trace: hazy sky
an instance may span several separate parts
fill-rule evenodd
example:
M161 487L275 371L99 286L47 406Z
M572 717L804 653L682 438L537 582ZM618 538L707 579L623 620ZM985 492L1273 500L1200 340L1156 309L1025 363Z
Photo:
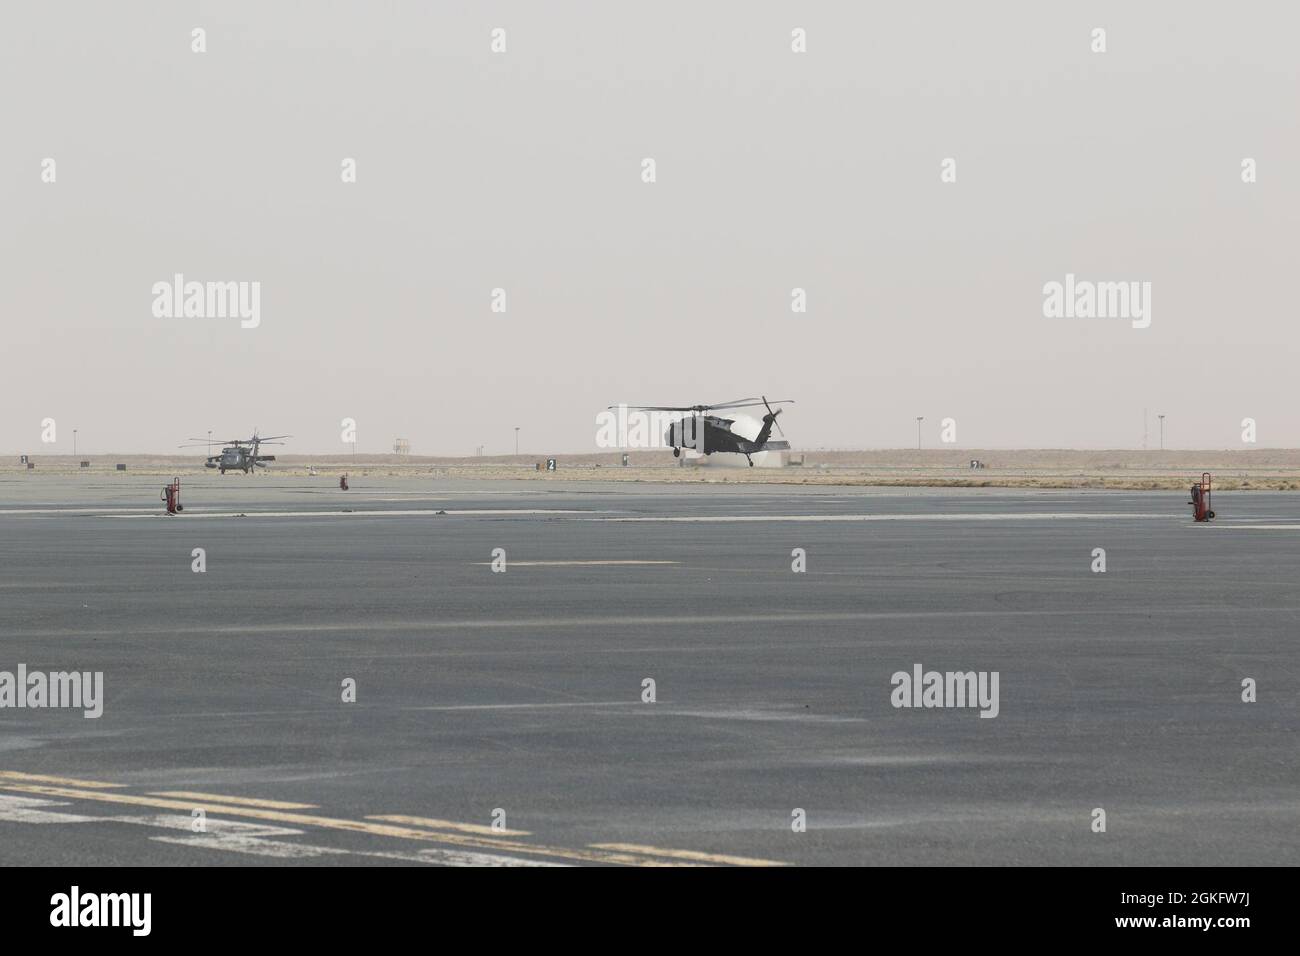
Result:
M526 453L594 451L595 415L609 403L705 403L758 394L797 400L781 420L795 448L911 446L920 414L931 446L949 415L965 447L1140 447L1143 407L1167 417L1169 447L1241 447L1241 419L1257 419L1259 446L1300 446L1300 318L1294 292L1300 239L1300 5L1164 3L377 2L7 3L0 38L0 344L0 454L70 452L73 427L82 453L167 451L190 436L290 432L289 454L341 450L340 419L356 419L360 451L383 451L400 435L420 454L508 453L519 425ZM1082 280L1151 282L1151 323L1043 317L1043 286L1070 273ZM260 326L244 330L237 318L154 317L152 285L179 272L189 280L261 282ZM57 444L40 444L43 418L56 419ZM341 182L343 158L356 158L357 183ZM206 29L207 53L191 52L193 28ZM793 29L807 30L807 53L791 52ZM944 158L956 159L957 182L940 182ZM791 312L793 288L806 289L807 312ZM1245 157L1257 161L1257 183L1241 182ZM1106 53L1091 52L1095 27L1106 29ZM507 312L490 311L496 287L506 289ZM643 158L655 159L657 182L642 182ZM491 52L496 27L506 30L507 53ZM41 182L43 159L56 160L56 182Z

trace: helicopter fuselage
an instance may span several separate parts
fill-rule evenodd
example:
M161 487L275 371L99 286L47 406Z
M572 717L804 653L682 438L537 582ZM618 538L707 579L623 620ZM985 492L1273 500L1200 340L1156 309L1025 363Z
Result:
M689 448L707 456L717 452L734 453L749 456L776 446L768 440L771 430L771 421L765 420L755 440L746 439L732 430L735 419L709 415L688 415L680 421L672 423L665 434L665 443L672 448L675 456L679 455L682 448ZM777 446L788 447L788 443L780 442Z
M293 437L288 435L262 436L255 430L250 439L230 439L218 443L221 448L220 454L210 455L212 444L211 438L205 443L203 439L191 439L192 444L181 445L182 448L207 446L209 453L204 462L206 468L217 469L223 474L232 470L241 471L245 473L256 473L256 468L265 468L267 463L275 460L277 456L260 454L260 450L263 445L284 445L283 439Z
M264 462L274 460L275 456L255 455L251 449L235 446L223 448L221 454L208 458L205 463L206 468L219 469L222 474L228 471L237 470L246 474L258 467L264 467Z

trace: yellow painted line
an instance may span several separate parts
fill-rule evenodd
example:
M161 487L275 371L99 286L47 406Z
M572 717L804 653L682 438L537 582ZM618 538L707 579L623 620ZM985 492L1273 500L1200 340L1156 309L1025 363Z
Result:
M681 562L670 560L565 560L543 561L526 561L512 560L508 562L508 567L541 567L582 566L645 565L675 565ZM475 562L474 566L489 566L494 562Z
M176 810L189 814L197 807L210 814L245 817L270 821L398 838L575 860L583 862L645 866L693 866L698 864L685 861L666 862L635 855L608 851L560 848L454 833L436 833L429 830L276 810L215 804L205 805L175 799L76 789L32 783L6 782L0 779L0 789L69 799Z
M435 829L445 829L489 836L530 836L531 832L479 825L462 823L432 818L402 815L373 815L365 818L369 820L373 820L407 824Z
M9 780L76 786L94 789L122 789L124 785L57 776L30 774L13 771L0 771L0 781Z
M713 864L744 866L786 866L784 862L762 859L709 853L696 851L671 849L642 845L618 843L590 844L593 849L611 850Z
M280 801L254 798L248 798L209 793L185 791L162 791L153 793L153 795L160 796L212 801L236 805L290 810L299 809L318 809L317 805L312 804Z

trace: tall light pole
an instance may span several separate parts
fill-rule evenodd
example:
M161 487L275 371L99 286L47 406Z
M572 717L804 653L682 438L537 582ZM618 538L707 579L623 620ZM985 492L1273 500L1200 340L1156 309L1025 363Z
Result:
M73 434L74 438L73 442L73 446L74 458L76 458L77 450L77 429L73 429Z
M1158 418L1160 423L1160 450L1164 451L1164 426L1165 414L1158 414Z
M208 437L207 448L207 457L211 458L211 437L212 431L210 428L207 433Z
M519 452L519 435L520 427L515 425L515 451L515 455L518 456Z
M917 447L920 451L922 446L921 429L921 424L923 420L923 416L916 416L917 428Z

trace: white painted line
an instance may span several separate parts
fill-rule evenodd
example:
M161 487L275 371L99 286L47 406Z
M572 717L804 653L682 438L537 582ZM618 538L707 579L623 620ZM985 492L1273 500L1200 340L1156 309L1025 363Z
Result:
M511 509L474 509L456 510L406 509L351 509L336 511L262 511L252 510L244 512L200 512L186 511L179 515L169 516L160 510L149 514L118 514L102 513L94 516L109 518L172 518L183 520L198 518L318 518L385 517L419 517L585 515L597 513L589 510Z
M1300 524L1244 524L1218 525L1210 523L1208 527L1220 530L1264 530L1271 531L1275 530L1300 531Z
M71 813L53 812L41 808L69 806L69 802L7 795L0 795L0 822L12 822L34 824L58 824L92 822L100 818Z
M781 711L757 708L675 708L669 703L654 706L653 712L656 717L670 716L696 719L764 722L782 722L836 724L866 723L870 718L851 716L816 714L801 710Z
M550 490L541 489L495 490L475 490L445 490L432 495L415 492L407 494L390 492L388 497L370 496L363 491L356 496L368 501L416 501L420 500L437 501L453 497L501 496L506 497L540 497L553 494Z
M740 866L782 866L786 864L771 860L697 851L672 849L638 844L616 843L589 844L594 849L613 850L651 857L662 857L672 859L689 860L709 864Z
M450 866L510 866L547 867L568 865L501 854L432 848L409 851L364 851L284 841L270 838L302 835L304 830L207 816L204 822L205 832L193 832L193 817L177 814L159 814L100 816L51 811L45 808L69 806L69 802L4 794L0 794L0 822L43 825L54 824L126 824L183 832L181 836L152 836L150 841L194 848L281 859L311 859L329 855L357 856Z
M258 838L301 835L304 831L295 828L241 820L231 820L207 815L204 822L205 832L196 835L218 836L235 835L245 838ZM193 833L194 819L193 815L159 813L155 814L107 816L99 818L107 822L122 823ZM207 814L216 813L220 809L208 804L200 804Z
M232 833L196 833L185 836L156 836L148 838L153 842L176 845L193 848L231 852L280 859L308 859L331 855L349 855L347 850L271 840Z
M535 703L454 705L424 705L400 708L403 710L424 711L480 711L515 710L565 709L601 707L643 706L640 701L619 700L621 701L591 702L557 702Z
M167 628L86 628L24 629L24 637L75 637L128 635L133 638L223 634L238 635L289 633L350 633L504 629L554 629L599 628L612 631L631 626L672 627L740 623L796 624L847 623L887 620L924 620L1130 616L1181 617L1191 615L1300 613L1300 606L1247 607L1206 604L1202 605L1122 607L1091 606L1068 609L841 612L787 612L681 615L603 616L551 618L396 621L363 620L352 623L286 624L250 623L238 626L182 626Z
M31 508L7 509L0 510L0 516L9 515L27 515L58 514L72 516L99 516L104 514L104 506L95 506L91 507ZM121 508L115 510L118 516L126 516L136 514L149 514L159 511L159 508Z
M429 848L409 852L387 851L363 851L356 855L385 859L392 859L438 865L455 866L532 867L568 867L573 864L529 859L499 854L491 854Z
M566 866L499 854L429 848L409 852L391 851L365 851L267 839L270 835L298 835L304 831L246 824L228 825L235 821L221 821L208 818L206 833L190 833L184 836L154 836L152 841L196 848L282 859L306 859L327 856L355 856L403 860L428 864L453 866ZM191 819L181 816L172 818L180 825L161 822L167 819L164 814L151 821L146 818L105 818L117 822L136 822L187 830L191 829Z
M620 522L708 523L791 522L865 522L888 521L937 521L978 522L1050 520L1069 520L1182 519L1182 514L1112 513L1081 513L1060 512L1056 513L1034 513L908 514L827 515L753 515L594 517L582 520Z
M645 560L623 559L621 560L572 560L530 561L512 560L508 563L510 568L524 567L609 566L638 565L675 565L681 563L673 560ZM473 562L472 566L490 566L494 562Z

